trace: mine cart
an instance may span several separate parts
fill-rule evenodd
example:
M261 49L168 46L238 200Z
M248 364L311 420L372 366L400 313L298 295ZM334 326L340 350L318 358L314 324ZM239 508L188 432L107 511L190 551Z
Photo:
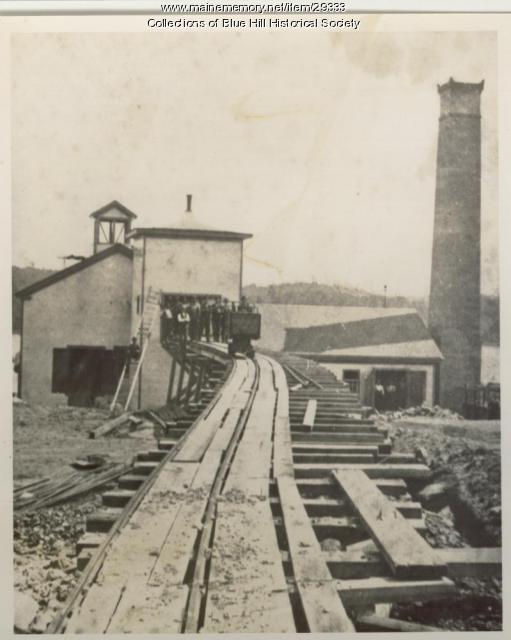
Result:
M240 311L234 311L230 313L229 324L229 341L228 350L230 355L234 355L236 352L244 354L252 358L254 357L254 350L251 344L251 340L256 340L260 338L261 322L261 316L259 313Z

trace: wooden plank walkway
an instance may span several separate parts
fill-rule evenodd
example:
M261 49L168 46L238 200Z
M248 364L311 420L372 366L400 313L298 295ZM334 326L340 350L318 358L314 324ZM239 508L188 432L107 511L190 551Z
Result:
M231 405L241 385L249 374L249 366L246 360L241 360L236 362L218 400L212 408L208 415L199 420L190 433L184 445L175 458L176 461L189 461L196 462L200 461L220 426L228 409Z
M259 387L243 434L217 507L214 541L208 584L204 632L251 633L283 633L296 631L269 500L269 491L273 420L277 399L270 360L258 356L260 370Z
M447 575L447 567L435 552L376 486L362 471L338 469L334 473L335 478L376 545L389 564L395 576L399 578L430 579Z
M240 442L224 488L224 494L231 492L241 492L246 495L268 496L272 446L273 419L276 400L276 392L274 388L271 365L266 358L258 358L260 373L259 386L250 415Z
M235 362L232 374L227 384L228 390L219 400L208 417L198 422L187 452L166 463L136 511L114 540L94 582L82 603L74 612L67 626L66 632L124 633L129 632L177 633L182 631L189 590L184 581L194 548L222 456L236 427L241 405L240 390L245 391L254 379L255 367L243 359ZM189 457L200 457L201 461L187 461ZM176 461L182 456L185 461Z
M145 586L168 534L186 496L188 489L198 469L198 464L167 463L132 517L113 542L112 547L101 568L95 583L87 594L81 607L75 609L66 629L67 633L106 633L109 629L114 613L119 607L124 596L131 598L134 591L126 587L136 584L139 592L145 593ZM115 624L121 624L118 616Z
M237 502L236 494L232 494L218 505L214 544L208 584L206 611L203 632L214 633L282 633L295 632L294 619L281 560L269 502L254 497Z

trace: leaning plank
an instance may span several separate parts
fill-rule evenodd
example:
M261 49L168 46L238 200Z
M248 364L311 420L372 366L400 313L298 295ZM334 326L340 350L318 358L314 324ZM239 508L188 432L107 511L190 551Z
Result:
M335 471L334 476L371 537L389 564L395 576L399 578L437 578L447 574L447 567L437 554L363 472L359 470L340 470Z
M357 631L362 632L380 631L389 632L406 632L410 633L421 632L441 632L442 629L435 627L418 624L372 614L367 614L356 618L355 622Z
M130 417L130 413L123 413L123 414L113 419L109 420L93 430L89 431L89 438L94 439L98 437L103 436L109 433L114 429L118 427L127 422Z
M317 407L317 399L312 399L308 401L303 420L302 424L310 430L312 431L314 424L316 415Z
M319 544L293 478L280 476L277 481L284 522L295 579L310 632L353 632L354 628L339 598L330 573L326 564Z
M381 577L372 577L367 579L353 580L337 580L337 589L346 607L383 603L396 602L404 603L409 602L424 602L453 596L456 592L455 584L449 578L443 578L435 580L410 580L404 581Z

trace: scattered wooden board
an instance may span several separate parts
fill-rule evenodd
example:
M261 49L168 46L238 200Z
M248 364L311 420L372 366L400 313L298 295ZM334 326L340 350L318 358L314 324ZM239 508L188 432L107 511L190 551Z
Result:
M312 431L314 424L316 415L317 407L317 399L312 399L308 401L302 423L305 427Z
M420 578L427 579L438 578L447 574L447 567L426 541L422 538L368 477L360 470L347 470L340 469L334 472L335 478L368 532L390 566L395 576L399 578Z
M98 427L90 431L89 432L89 439L94 439L106 435L114 429L118 427L127 422L130 417L130 413L123 413L123 414L104 423Z

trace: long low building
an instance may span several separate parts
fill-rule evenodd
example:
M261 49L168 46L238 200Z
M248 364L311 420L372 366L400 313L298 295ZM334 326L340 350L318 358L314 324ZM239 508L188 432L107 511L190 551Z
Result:
M266 304L260 304L259 308L262 314L262 338L259 342L259 347L277 351L281 350L303 356L322 363L336 375L338 379L346 381L354 392L358 393L363 403L381 410L390 410L408 406L437 404L438 399L439 367L442 360L442 355L421 318L415 309L399 308Z

